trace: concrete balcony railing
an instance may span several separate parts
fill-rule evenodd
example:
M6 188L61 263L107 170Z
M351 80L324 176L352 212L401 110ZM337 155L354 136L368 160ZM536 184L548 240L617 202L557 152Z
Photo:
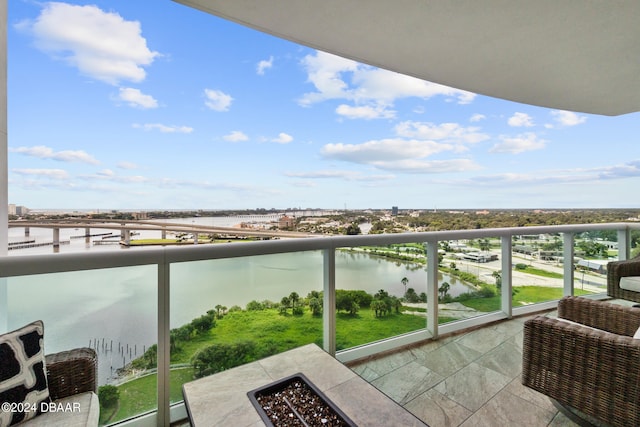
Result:
M309 276L322 286L323 294L323 348L342 362L347 362L428 339L437 339L439 335L459 331L524 314L552 308L556 305L557 299L527 306L513 307L513 292L514 238L521 235L552 234L562 237L562 259L575 259L574 238L578 233L606 230L617 232L618 259L627 259L630 255L631 231L640 229L640 224L630 223L549 226L376 235L323 237L259 242L160 248L6 257L0 259L0 332L16 327L15 313L20 312L34 320L41 317L37 304L47 304L46 299L29 306L29 301L38 301L37 295L26 295L19 283L26 278L37 279L43 289L59 294L68 293L70 300L82 302L73 304L83 313L87 310L110 310L110 321L105 323L104 328L112 328L118 324L118 307L100 307L97 295L101 292L119 292L139 285L148 288L150 295L145 302L150 308L153 342L157 343L157 410L137 417L127 422L136 425L168 425L172 421L184 418L186 414L183 404L171 404L170 387L170 334L173 312L176 306L185 303L180 300L182 284L174 278L174 273L193 262L212 260L248 259L256 256L313 252L320 259L317 269L309 271ZM415 289L419 292L425 292L427 296L426 320L424 328L355 347L337 350L336 337L336 253L343 248L392 245L391 244L421 243L426 249L426 268L419 271L426 276L424 289ZM498 270L502 280L500 309L465 319L439 324L438 289L438 252L440 242L461 241L469 239L491 239L500 242ZM135 268L136 274L126 279L131 282L124 288L111 288L112 282L104 283L102 279L115 269ZM562 279L562 295L573 295L575 275L574 263L561 263ZM53 276L69 273L81 274L80 285L69 287ZM269 286L268 280L255 277L256 286ZM593 295L597 298L605 296L605 288ZM144 318L144 309L140 309L140 319ZM118 325L119 329L136 325ZM68 330L67 335L74 335L74 330ZM215 292L225 292L219 286Z

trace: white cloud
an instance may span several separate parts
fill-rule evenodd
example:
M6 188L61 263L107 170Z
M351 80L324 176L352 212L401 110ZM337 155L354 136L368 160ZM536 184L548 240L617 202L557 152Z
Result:
M34 36L36 47L56 59L60 59L77 68L83 74L92 78L116 85L122 80L137 82L144 80L146 76L145 66L150 65L158 54L147 47L146 39L141 35L141 27L139 21L127 21L116 13L106 12L93 5L82 6L56 2L46 3L39 16L33 21L24 21L18 24L16 28L28 31Z
M285 133L279 133L278 137L270 140L273 142L281 144L287 144L293 141L294 138L292 136Z
M286 172L285 176L298 178L313 179L322 179L345 178L351 178L358 174L357 172L344 170L322 170L324 171L302 172Z
M118 168L128 170L136 169L139 167L134 163L126 161L121 161L123 162L119 162L117 165Z
M534 126L532 117L525 113L517 112L512 116L508 120L508 125L514 127L530 127Z
M286 172L285 176L294 178L313 179L342 179L350 181L378 181L389 180L396 177L393 175L364 175L358 172L343 170L320 170L322 171L302 172Z
M33 147L26 147L8 148L9 152L20 153L29 156L44 159L49 159L67 162L80 162L97 165L101 163L89 154L82 150L66 150L55 152L52 148L44 146L35 146Z
M456 123L442 123L438 125L427 122L422 122L406 121L400 123L395 126L395 132L400 136L410 138L416 138L426 140L431 140L461 143L477 143L489 139L489 135L479 132L480 127L463 127Z
M423 158L436 153L453 149L452 145L439 143L431 141L396 139L386 139L382 140L374 140L366 142L362 144L328 144L323 147L320 154L325 158L346 161L363 164L369 164L380 161L392 161L416 158Z
M302 61L302 65L307 73L308 81L313 84L316 90L305 94L298 101L300 105L307 106L315 103L333 99L341 99L352 101L355 105L351 110L347 110L343 107L338 113L353 113L349 118L371 118L370 113L383 105L385 111L392 107L395 100L403 98L414 97L426 99L439 95L457 99L458 103L465 104L471 102L476 94L429 82L405 75L365 65L321 51L316 51L315 55L307 55ZM363 107L369 106L371 110L365 111Z
M130 88L120 88L118 98L128 103L129 106L134 107L145 109L150 109L158 107L158 102L152 96L144 94L138 89Z
M508 173L492 175L478 176L474 177L467 181L459 181L458 184L467 185L472 184L490 186L556 184L583 183L596 183L606 180L614 180L640 177L640 159L616 165L590 168L559 170L543 170L532 173Z
M473 114L469 120L471 122L478 122L482 120L486 119L486 116L482 114Z
M336 108L336 113L350 119L377 119L381 118L386 119L391 119L396 117L396 111L387 109L385 105L352 106L342 104Z
M212 110L221 112L228 111L233 99L230 95L226 94L222 91L210 89L204 89L206 99L205 101L205 105Z
M109 177L114 176L115 174L112 170L108 169L104 169L104 170L98 172L97 174L102 176Z
M539 139L535 133L528 132L515 137L501 136L500 138L502 142L497 143L489 150L490 152L518 154L523 152L543 149L546 145L547 141Z
M257 68L257 74L260 75L264 75L265 71L266 70L272 68L274 59L272 55L268 60L262 60L258 63Z
M458 172L463 172L480 169L480 166L471 160L467 159L432 160L432 161L409 159L394 161L381 161L371 163L379 169L389 170L406 173L421 174L447 173Z
M234 142L246 141L250 138L249 137L241 131L233 131L228 134L224 136L223 135L223 139L227 141Z
M147 183L151 181L147 178L139 175L126 176L122 176L118 175L110 169L105 169L100 171L93 175L86 175L79 177L88 180L95 180L115 182L117 183L132 184Z
M158 123L138 124L136 123L131 126L138 129L142 129L146 131L157 130L163 133L183 133L188 134L194 131L193 127L184 126L180 126L172 125L170 126Z
M12 172L18 174L28 176L44 177L59 180L63 180L69 178L69 176L67 172L61 169L12 169Z
M568 127L573 126L587 122L587 116L579 115L573 112L560 110L555 110L550 112L554 119L556 125L550 124L544 126L548 128L559 127Z

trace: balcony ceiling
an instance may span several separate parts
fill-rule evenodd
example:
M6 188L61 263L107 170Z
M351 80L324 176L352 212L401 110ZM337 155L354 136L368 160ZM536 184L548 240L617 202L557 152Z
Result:
M316 0L174 0L181 3L284 39L361 62L471 92L538 106L605 115L619 115L640 110L640 2L633 0L604 1L592 0Z

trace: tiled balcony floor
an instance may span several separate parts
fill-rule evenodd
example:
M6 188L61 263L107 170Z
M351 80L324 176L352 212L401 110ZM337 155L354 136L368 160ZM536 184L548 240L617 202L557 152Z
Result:
M525 316L487 326L382 356L376 356L348 365L358 374L432 427L511 426L545 427L578 426L557 410L547 397L522 385L521 380L523 325L530 316ZM540 313L553 316L556 312Z

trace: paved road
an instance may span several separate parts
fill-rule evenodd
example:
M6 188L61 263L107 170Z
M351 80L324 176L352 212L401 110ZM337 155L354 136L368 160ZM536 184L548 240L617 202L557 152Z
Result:
M458 269L469 273L476 274L483 280L488 283L495 283L495 278L491 275L495 271L501 271L501 260L484 263L478 263L455 259L446 259L442 264L447 265L451 262L455 262ZM606 287L606 275L588 272L574 271L574 287L595 292L602 292ZM523 286L525 285L559 287L563 287L563 279L557 279L544 277L526 273L514 269L512 272L512 280L513 286ZM550 261L541 261L520 256L513 255L513 264L521 263L529 265L533 267L552 272L564 274L563 265Z

